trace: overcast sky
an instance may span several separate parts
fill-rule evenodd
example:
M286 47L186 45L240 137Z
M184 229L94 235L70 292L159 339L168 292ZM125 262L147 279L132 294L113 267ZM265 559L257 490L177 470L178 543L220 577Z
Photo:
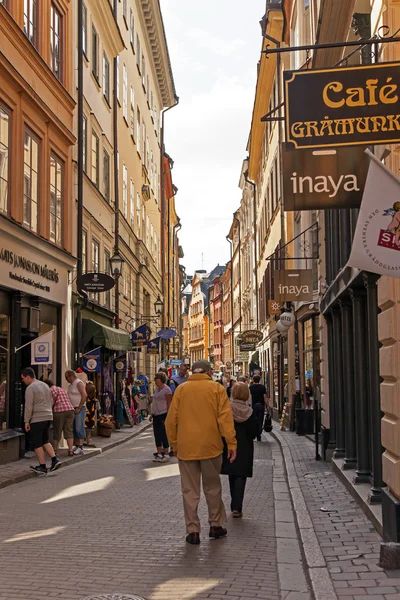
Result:
M202 267L202 252L204 256L204 269L210 270L217 264L225 264L229 258L229 245L225 238L229 231L233 212L239 207L241 192L238 186L242 162L245 157L254 99L257 66L261 48L261 30L259 22L265 11L265 0L201 0L161 0L161 5L179 105L165 115L166 151L174 159L173 181L179 190L176 197L177 211L183 225L179 237L185 256L181 261L189 274Z

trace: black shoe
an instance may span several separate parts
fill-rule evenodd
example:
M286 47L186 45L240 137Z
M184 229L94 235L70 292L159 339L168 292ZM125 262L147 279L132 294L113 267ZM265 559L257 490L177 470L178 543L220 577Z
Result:
M261 441L261 436L257 436L257 441Z
M209 533L209 537L214 539L218 539L227 535L227 529L221 526L211 526L210 529Z
M36 466L30 466L30 469L34 471L37 475L42 476L46 476L47 474L47 468L45 468L40 465Z
M193 545L198 545L200 544L200 540L199 533L197 532L191 532L193 533L189 533L186 537L186 542Z
M172 449L169 453L169 457L174 457L175 455L174 451Z
M56 470L60 467L61 467L61 462L57 457L52 463L50 469L48 469L52 472Z

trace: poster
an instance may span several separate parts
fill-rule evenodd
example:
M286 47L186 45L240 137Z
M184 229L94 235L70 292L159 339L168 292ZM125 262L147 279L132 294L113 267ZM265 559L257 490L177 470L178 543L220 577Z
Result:
M53 346L53 329L47 333L35 339L31 344L31 365L41 365L52 364L53 360L52 356Z

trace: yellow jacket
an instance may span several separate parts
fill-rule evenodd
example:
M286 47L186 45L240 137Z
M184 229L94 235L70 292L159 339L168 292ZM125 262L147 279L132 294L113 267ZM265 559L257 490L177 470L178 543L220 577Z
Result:
M222 436L225 438L228 448L233 450L237 447L234 423L231 407L224 387L220 384L215 382L206 374L192 374L185 383L179 385L176 390L166 419L166 429L168 438L178 458L182 460L201 460L213 458L222 454L223 450Z

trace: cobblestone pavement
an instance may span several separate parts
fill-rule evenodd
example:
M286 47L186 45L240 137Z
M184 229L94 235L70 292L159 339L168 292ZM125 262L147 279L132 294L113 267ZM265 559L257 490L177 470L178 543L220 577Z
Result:
M106 453L63 469L44 478L35 478L0 489L0 598L10 600L79 600L101 594L135 594L149 600L236 600L265 599L310 600L296 539L287 486L278 445L275 441L256 443L255 477L249 481L245 506L245 519L228 521L229 536L225 539L209 541L205 502L201 502L200 514L204 525L201 545L197 547L186 545L178 468L176 458L168 464L152 464L153 441L151 430L147 430L138 437ZM283 555L293 564L279 591L277 558ZM280 504L281 513L275 530L274 493ZM228 482L224 476L224 498L228 502ZM273 482L272 451L276 457L275 478Z
M300 486L323 557L319 564L320 568L325 563L334 586L338 599L365 600L391 600L400 599L400 572L385 572L377 566L380 546L382 539L364 513L341 482L332 472L327 463L314 461L315 447L308 439L289 432L280 432L276 424L275 434L281 442L285 454L292 460ZM310 562L307 556L307 548L305 548L306 560ZM329 512L321 511L322 507Z

